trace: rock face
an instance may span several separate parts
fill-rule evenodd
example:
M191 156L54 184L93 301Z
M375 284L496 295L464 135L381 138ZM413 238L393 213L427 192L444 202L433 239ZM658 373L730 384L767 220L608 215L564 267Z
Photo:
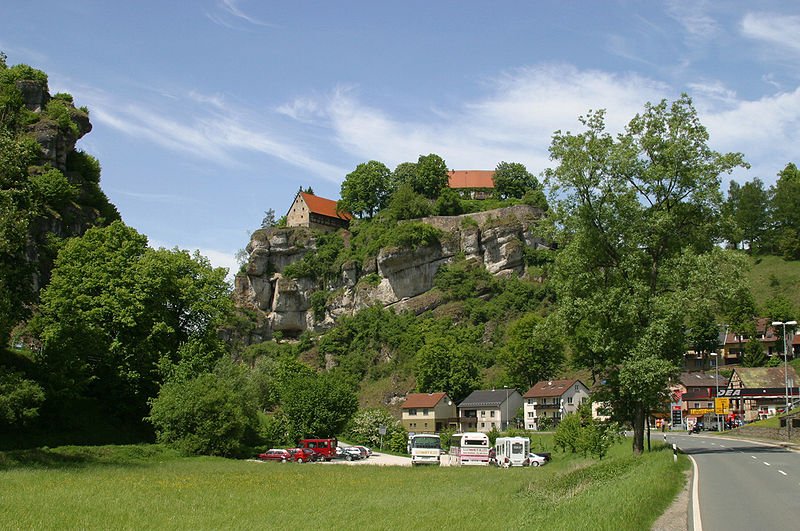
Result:
M378 303L385 307L412 308L411 299L420 298L433 288L435 276L441 266L461 257L478 261L493 275L525 275L524 249L548 248L546 242L536 234L536 223L543 217L540 209L524 205L473 214L432 217L419 220L442 230L443 236L438 242L416 248L384 248L362 264L348 262L342 265L338 279L323 286L311 279L290 279L284 275L287 266L302 259L306 254L316 250L315 235L311 230L299 228L274 228L255 231L246 249L250 256L245 271L237 275L234 294L237 306L260 313L266 326L257 332L259 337L268 338L275 331L294 336L306 330L324 330L334 325L337 319ZM426 309L436 304L435 298L428 298L420 305ZM323 292L323 296L313 296L317 292Z

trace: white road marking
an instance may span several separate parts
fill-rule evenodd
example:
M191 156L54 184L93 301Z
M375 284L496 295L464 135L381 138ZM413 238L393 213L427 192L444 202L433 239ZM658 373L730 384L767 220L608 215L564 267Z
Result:
M757 457L755 456L750 456L754 459L757 459Z
M725 448L725 445L719 445L723 448Z
M762 462L767 466L771 466L770 463L766 462Z
M787 473L781 470L778 470L780 474L785 475L783 476L787 476Z
M689 457L693 465L693 471L692 502L692 508L693 514L692 518L693 528L694 531L702 531L702 526L700 513L699 492L699 472L697 464L694 458L690 454Z

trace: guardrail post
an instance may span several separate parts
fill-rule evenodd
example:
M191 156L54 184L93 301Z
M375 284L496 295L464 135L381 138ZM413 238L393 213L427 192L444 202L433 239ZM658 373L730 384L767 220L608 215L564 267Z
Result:
M673 462L676 463L677 461L677 444L675 443L673 443Z

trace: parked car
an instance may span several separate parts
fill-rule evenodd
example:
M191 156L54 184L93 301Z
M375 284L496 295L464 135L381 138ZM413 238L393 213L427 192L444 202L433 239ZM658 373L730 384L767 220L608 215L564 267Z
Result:
M356 460L360 459L365 458L361 451L355 447L352 446L348 447L343 447L343 455L345 460L350 461Z
M529 462L530 466L541 466L545 464L549 461L549 455L546 456L544 455L533 453L528 453Z
M300 463L317 461L318 457L316 453L312 450L308 448L292 448L294 449L289 449L289 453L292 455L292 459L296 462Z
M372 452L370 448L363 446L357 445L353 447L358 448L361 453L363 458L367 458L371 456Z
M266 452L259 454L258 457L260 460L267 461L274 461L285 462L292 461L293 457L291 453L287 450L283 449L271 449Z

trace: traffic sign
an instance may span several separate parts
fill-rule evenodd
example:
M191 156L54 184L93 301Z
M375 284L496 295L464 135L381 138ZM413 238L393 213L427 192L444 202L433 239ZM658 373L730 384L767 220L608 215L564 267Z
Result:
M720 415L727 415L730 411L730 398L715 398L715 414Z

